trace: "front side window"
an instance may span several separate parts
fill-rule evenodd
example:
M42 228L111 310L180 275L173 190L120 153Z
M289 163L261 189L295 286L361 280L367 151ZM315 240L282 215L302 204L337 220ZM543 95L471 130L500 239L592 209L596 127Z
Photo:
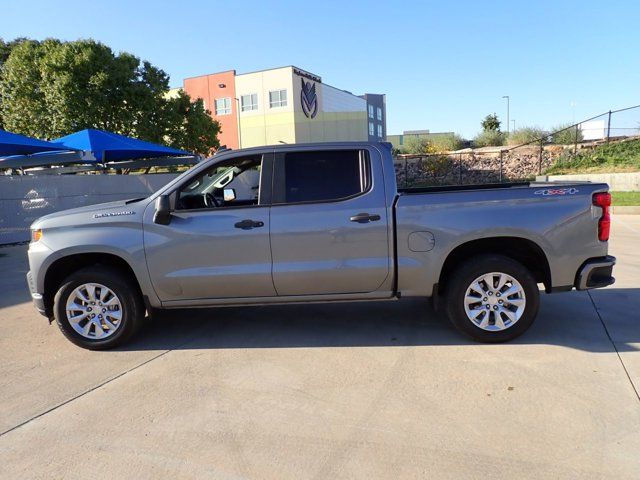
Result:
M270 108L274 108L287 106L287 90L281 90L269 91L269 96Z
M231 100L230 96L225 98L220 98L215 100L215 111L216 115L227 115L231 114Z
M176 210L187 210L259 205L260 181L262 166L262 155L249 156L239 157L218 164L206 170L195 178L191 179L178 190L176 200Z
M283 154L276 160L276 170L274 174L274 198L276 203L291 203L321 201L333 201L352 197L368 190L370 182L370 176L366 152L359 150L329 150L325 151L295 152Z
M368 104L368 114L369 118L373 119L374 117L374 112L373 105Z
M382 109L379 107L377 107L377 119L380 121L382 121Z
M374 134L374 126L373 122L369 122L368 126L369 130L369 136L373 136Z
M241 95L241 111L250 111L258 109L258 94L250 94L246 95Z
M382 125L377 125L377 134L379 138L382 138L383 136L383 130Z

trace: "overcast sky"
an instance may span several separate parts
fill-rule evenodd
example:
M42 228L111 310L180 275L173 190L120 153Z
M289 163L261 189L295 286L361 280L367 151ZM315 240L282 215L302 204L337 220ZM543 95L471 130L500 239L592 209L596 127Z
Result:
M636 1L465 1L411 2L337 1L144 1L59 1L32 0L19 2L3 2L0 24L0 36L7 40L22 36L38 39L53 37L69 40L90 37L153 62L170 74L172 86L181 86L184 77L234 69L239 73L292 64L321 76L324 82L355 93L386 93L390 135L407 130L456 131L470 138L479 130L481 117L495 111L503 121L506 116L505 94L511 97L511 117L518 127L531 124L546 128L565 122L575 121L612 109L640 104L640 2Z

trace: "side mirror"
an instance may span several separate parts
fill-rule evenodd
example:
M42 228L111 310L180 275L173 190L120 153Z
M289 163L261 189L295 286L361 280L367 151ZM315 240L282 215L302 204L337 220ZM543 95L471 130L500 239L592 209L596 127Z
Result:
M153 219L154 223L163 225L167 225L171 222L170 199L168 195L161 195L156 199L155 204L155 211Z
M225 188L223 191L223 198L224 202L231 202L235 200L236 198L236 194L235 189L231 188Z

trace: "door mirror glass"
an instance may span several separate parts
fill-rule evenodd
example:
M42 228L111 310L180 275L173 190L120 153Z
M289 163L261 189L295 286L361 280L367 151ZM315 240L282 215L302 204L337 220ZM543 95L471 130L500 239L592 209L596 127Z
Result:
M231 188L225 188L223 192L223 196L224 202L231 202L235 200L236 198L236 194L235 189Z
M156 199L155 204L155 211L153 221L157 224L167 225L171 222L170 199L168 195L161 195Z

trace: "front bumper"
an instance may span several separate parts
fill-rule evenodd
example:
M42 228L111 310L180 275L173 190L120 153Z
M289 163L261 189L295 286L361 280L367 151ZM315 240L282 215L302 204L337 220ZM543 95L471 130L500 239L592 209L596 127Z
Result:
M577 273L574 286L578 290L585 290L595 288L602 288L613 284L616 280L612 275L612 269L616 262L616 258L612 256L606 256L604 257L592 258L583 263Z
M31 271L29 271L26 276L27 277L27 281L32 299L34 305L40 314L47 316L44 301L43 295L36 292L35 285Z

